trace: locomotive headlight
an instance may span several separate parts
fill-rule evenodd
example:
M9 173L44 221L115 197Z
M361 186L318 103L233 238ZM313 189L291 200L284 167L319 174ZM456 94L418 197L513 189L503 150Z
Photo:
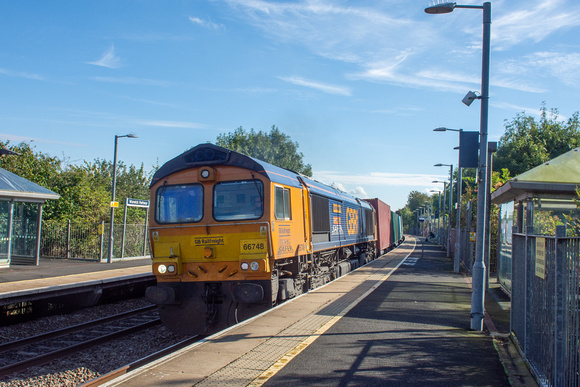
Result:
M256 271L259 269L259 263L255 261L252 261L250 265L251 270Z
M240 266L242 270L246 271L247 269L248 271L249 266L250 265L246 262L242 262Z
M160 265L159 265L157 269L160 274L165 274L167 271L167 266L162 264Z
M206 169L205 169L201 171L201 177L204 178L204 179L209 177L210 175L210 171Z
M170 273L174 273L175 271L175 266L173 265L168 265L167 270Z

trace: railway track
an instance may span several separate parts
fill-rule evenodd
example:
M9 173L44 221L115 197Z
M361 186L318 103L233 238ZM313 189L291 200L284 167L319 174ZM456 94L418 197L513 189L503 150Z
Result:
M0 377L8 375L25 370L30 367L42 365L97 345L161 324L155 305L141 308L50 332L6 343L0 345Z

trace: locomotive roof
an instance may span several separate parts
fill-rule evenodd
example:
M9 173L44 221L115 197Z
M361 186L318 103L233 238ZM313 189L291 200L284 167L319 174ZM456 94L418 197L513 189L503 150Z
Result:
M300 188L302 187L302 181L307 186L312 193L343 201L358 202L361 206L371 208L369 204L360 200L355 197L290 170L285 169L243 154L220 147L209 143L198 145L167 162L155 173L152 179L151 186L160 180L173 173L191 168L196 168L204 166L226 165L244 168L259 173L268 178L272 182Z

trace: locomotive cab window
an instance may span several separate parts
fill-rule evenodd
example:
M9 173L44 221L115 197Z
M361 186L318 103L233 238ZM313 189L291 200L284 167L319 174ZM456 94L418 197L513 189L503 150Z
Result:
M291 220L290 205L290 190L286 188L275 186L275 215L276 219Z
M193 185L165 185L159 188L156 192L156 197L155 220L159 223L192 223L199 222L203 216L203 187L198 183Z
M217 183L214 187L213 216L217 221L240 220L254 220L262 217L264 209L263 196L264 198L264 188L261 180L252 180L223 182Z

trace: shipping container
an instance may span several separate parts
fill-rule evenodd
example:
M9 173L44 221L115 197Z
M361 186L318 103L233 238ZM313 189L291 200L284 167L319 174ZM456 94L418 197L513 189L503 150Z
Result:
M380 255L384 254L396 241L392 239L391 226L392 222L391 217L392 212L389 205L376 198L371 199L364 199L375 209L377 220L376 219L377 227L377 246Z

